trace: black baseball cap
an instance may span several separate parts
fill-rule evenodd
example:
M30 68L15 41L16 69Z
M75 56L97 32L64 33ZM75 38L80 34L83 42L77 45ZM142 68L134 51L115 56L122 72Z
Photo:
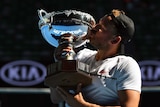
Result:
M122 43L125 44L131 41L132 38L134 34L135 30L135 28L133 20L129 17L127 16L123 10L113 9L111 13L109 14L107 14L107 16L111 16L112 20L116 27L118 32L117 31L118 35L120 35L122 38Z

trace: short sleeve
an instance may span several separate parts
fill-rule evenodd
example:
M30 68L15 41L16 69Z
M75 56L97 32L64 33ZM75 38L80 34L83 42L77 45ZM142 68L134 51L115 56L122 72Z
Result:
M123 90L130 89L135 90L141 92L141 73L140 68L138 64L133 58L129 57L126 59L124 59L120 61L118 71L119 69L119 78L117 78L117 89L119 90Z

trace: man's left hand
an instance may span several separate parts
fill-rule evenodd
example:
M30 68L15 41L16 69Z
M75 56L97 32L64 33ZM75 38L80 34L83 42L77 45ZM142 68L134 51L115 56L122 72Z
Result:
M80 107L84 106L85 102L86 102L83 97L81 91L81 84L78 84L77 88L76 93L75 95L71 94L63 88L61 87L57 87L57 90L62 97L66 103L72 107Z

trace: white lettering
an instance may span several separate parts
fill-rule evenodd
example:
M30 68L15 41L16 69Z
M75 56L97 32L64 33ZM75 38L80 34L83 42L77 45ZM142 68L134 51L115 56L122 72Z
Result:
M149 67L148 65L147 70L148 75L147 76L148 80L152 80L153 76L153 69L150 65Z
M160 67L155 68L155 69L154 71L152 66L144 67L146 66L142 67L141 68L141 72L143 81L144 80L158 80L160 77Z
M72 31L68 31L58 30L54 29L53 32L59 35L61 35L67 33L77 34L82 32L82 30L80 29Z
M13 79L19 80L20 78L18 73L19 69L19 67L13 67L15 68L11 67L13 68L9 68L8 73L8 78Z
M21 74L22 72L21 77L22 80L26 80L27 74L27 67L26 66L22 66L21 71L22 71Z
M160 76L160 67L158 67L155 69L155 73L153 78L155 79L153 80L158 80Z
M146 80L145 73L145 67L141 67L141 78L144 80Z
M36 68L32 66L29 71L28 79L30 80L39 78L40 76L37 68Z

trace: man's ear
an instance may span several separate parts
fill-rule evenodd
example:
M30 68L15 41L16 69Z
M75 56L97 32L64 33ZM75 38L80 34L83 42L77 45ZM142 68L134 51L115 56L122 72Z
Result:
M112 45L113 44L115 44L120 43L122 38L120 37L122 36L117 36L115 37L111 40Z

